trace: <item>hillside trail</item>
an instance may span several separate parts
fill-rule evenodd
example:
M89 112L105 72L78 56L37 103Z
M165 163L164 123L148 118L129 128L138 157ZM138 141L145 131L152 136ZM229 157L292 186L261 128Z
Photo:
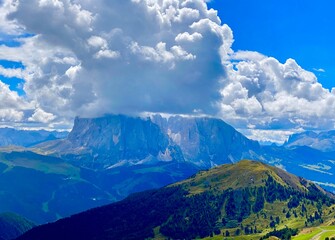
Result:
M320 227L317 228L321 230L321 232L316 235L312 238L310 239L313 240L322 240L320 238L323 233L324 235L324 233L333 231L335 230L327 230L323 229Z

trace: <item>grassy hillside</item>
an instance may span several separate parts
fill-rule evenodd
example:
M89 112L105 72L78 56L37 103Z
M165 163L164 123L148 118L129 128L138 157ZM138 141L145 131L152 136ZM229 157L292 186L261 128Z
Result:
M18 215L11 213L1 213L0 216L0 239L7 240L13 239L21 235L35 226L32 222Z
M21 151L11 151L14 149L6 149L6 151L0 153L0 212L15 212L32 220L38 224L49 222L95 207L100 206L123 199L131 193L164 186L171 183L184 179L197 171L193 166L185 163L161 163L154 166L146 165L119 167L98 171L77 167L61 159L54 157L46 156L23 150Z
M207 171L203 171L186 180L158 190L153 190L132 195L126 199L117 203L98 208L46 225L38 227L23 235L20 239L144 239L148 238L163 239L169 238L176 239L212 238L222 239L222 237L241 239L257 239L274 235L282 239L297 233L298 229L315 226L334 218L334 197L307 180L291 175L280 169L268 166L263 163L245 160L235 164L227 164Z
M91 183L81 178L79 169L57 158L43 156L30 152L2 152L0 155L0 212L14 212L26 217L39 224L55 220L61 217L69 216L71 214L104 204L110 203L112 200L108 194Z

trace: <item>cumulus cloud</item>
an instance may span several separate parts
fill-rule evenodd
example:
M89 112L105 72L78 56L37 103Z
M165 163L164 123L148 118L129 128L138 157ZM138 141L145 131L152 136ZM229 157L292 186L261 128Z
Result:
M53 114L49 113L46 112L39 108L37 108L34 112L32 116L29 119L28 117L28 121L39 122L44 123L48 123L56 118L55 117Z
M23 120L24 116L24 112L29 109L29 104L21 99L16 92L10 90L8 85L4 84L1 80L0 82L0 122L19 122Z
M231 56L235 61L227 64L228 74L228 79L221 91L222 98L221 105L221 117L230 121L237 127L245 128L251 125L258 129L296 129L301 127L305 128L326 129L332 129L335 125L335 113L330 109L335 109L335 88L331 91L322 87L314 74L301 68L294 59L288 59L285 63L281 63L274 58L264 56L254 52L244 52L236 52ZM252 131L248 131L255 136L261 132Z
M222 62L231 51L232 33L228 25L222 25L215 10L209 10L204 0L173 0L153 1L149 0L133 1L114 1L100 0L96 1L48 0L35 0L29 2L20 0L14 10L7 17L35 36L23 41L23 45L17 49L10 49L2 46L6 53L13 51L26 51L38 49L38 56L33 57L26 54L11 54L13 60L24 62L30 75L27 79L24 89L28 97L37 102L40 108L56 116L67 115L95 116L110 112L138 113L145 112L191 113L197 110L203 113L213 114L217 111L215 102L220 99L220 78L225 74ZM73 63L61 61L65 59L74 59ZM45 20L41 25L41 19Z
M90 117L110 113L129 113L156 112L174 114L205 114L220 117L240 129L244 129L249 136L269 140L265 136L265 131L276 130L275 138L279 141L283 135L305 128L334 128L335 113L329 109L335 109L335 89L330 91L322 87L313 73L305 70L292 59L282 63L275 59L257 52L232 50L233 34L229 26L222 24L215 10L208 8L205 0L130 0L120 1L98 0L94 1L60 0L2 0L0 10L0 31L9 34L31 33L29 37L17 39L22 44L18 47L0 46L0 59L22 62L25 67L21 69L7 69L0 66L0 74L9 77L24 78L25 97L20 97L10 92L7 98L20 103L15 107L7 108L8 116L20 121L37 122L54 126L64 126L77 115ZM1 91L11 91L4 85Z
M0 31L1 33L5 33L7 35L16 35L22 33L23 30L18 24L17 25L15 20L9 20L7 17L7 15L15 11L17 6L17 2L16 1L8 0L1 0L0 3L1 4L0 11ZM0 39L4 36L1 36Z

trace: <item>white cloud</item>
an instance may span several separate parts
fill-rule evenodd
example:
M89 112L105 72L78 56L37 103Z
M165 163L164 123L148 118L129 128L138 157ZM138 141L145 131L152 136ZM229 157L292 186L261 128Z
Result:
M99 36L91 36L87 41L90 46L97 48L107 49L108 48L108 44L106 40L106 39L103 38Z
M325 69L321 68L313 68L314 71L324 73L326 72Z
M28 2L20 1L16 10L8 16L28 32L35 34L34 37L22 40L22 47L16 48L0 47L4 59L23 62L25 66L25 82L24 89L28 99L37 103L40 109L54 115L56 119L70 118L76 115L95 116L108 112L138 113L145 112L191 113L195 110L205 113L215 113L217 109L214 103L219 100L220 78L224 72L224 68L221 64L227 53L231 52L232 36L230 28L226 25L222 26L215 10L208 10L204 0L175 0L153 1L149 0L133 1L129 0L120 2L103 0L93 1L51 0L36 0ZM32 56L31 49L37 51ZM125 11L129 17L125 18Z
M49 113L46 112L39 108L36 108L32 116L29 119L28 117L28 121L37 122L46 123L48 123L56 118L55 117L53 114Z
M15 11L17 7L17 1L7 0L4 0L0 1L0 32L6 33L8 35L16 35L22 33L23 29L18 25L17 25L15 20L9 20L7 19L7 15ZM0 38L1 40L1 36Z
M27 78L28 75L27 74L22 68L6 68L1 65L0 66L0 75L1 75L7 78L11 78L16 77L22 79Z
M288 138L289 136L293 134L301 131L301 129L280 130L262 129L254 129L251 128L247 129L237 129L243 134L251 139L255 140L259 140L263 142L271 142L279 144L283 144Z
M30 108L29 104L20 98L16 92L10 90L8 85L7 85L0 81L0 125L2 121L3 122L18 122L23 120L24 118L24 112Z
M21 46L13 48L0 45L0 58L24 63L25 69L12 69L0 68L0 74L10 77L14 76L25 79L24 88L26 95L24 99L10 92L8 98L15 96L20 106L8 108L19 114L12 113L13 119L40 122L55 126L59 124L65 126L75 115L94 116L112 112L132 113L155 112L178 114L205 114L218 116L239 128L244 129L249 126L252 130L249 135L266 139L264 132L270 129L281 129L277 133L284 135L301 127L312 128L335 128L335 119L335 89L330 91L322 87L314 74L303 69L292 58L282 63L272 57L268 57L258 52L242 51L233 52L232 45L234 41L233 34L229 26L222 24L215 10L207 8L205 0L164 0L160 1L142 0L111 1L107 0L86 1L66 0L34 0L30 1L16 0L5 0L0 8L0 31L7 34L23 32L35 34L33 37L20 38ZM29 103L30 115L22 110L22 105ZM323 69L313 69L322 72ZM275 140L281 139L276 135Z
M104 50L99 50L95 55L94 53L94 58L98 59L103 58L105 58L116 59L120 57L120 53L117 51L113 51L106 49Z
M198 40L202 39L202 35L200 33L196 32L195 32L191 34L187 32L183 32L185 33L181 33L176 36L175 41L178 42L194 42Z
M257 53L244 51L233 54L232 58L239 61L227 64L228 74L228 80L221 91L222 98L221 105L221 117L227 120L234 125L241 128L251 125L257 130L249 131L254 138L256 136L263 140L269 140L264 134L260 134L259 129L264 129L263 133L268 130L279 129L278 133L282 134L283 138L274 135L269 132L267 136L271 136L275 142L283 141L288 136L282 131L294 132L296 128L304 127L304 128L327 129L335 128L335 113L329 109L335 109L335 90L330 91L322 87L314 74L303 69L292 59L288 59L285 63L281 63L277 60L271 57L267 57Z

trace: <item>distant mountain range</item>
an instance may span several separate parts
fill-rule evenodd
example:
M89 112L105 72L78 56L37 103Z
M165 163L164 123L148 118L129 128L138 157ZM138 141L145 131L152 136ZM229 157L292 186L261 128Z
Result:
M335 175L335 151L323 151L306 146L301 146L293 143L295 139L301 139L293 135L285 146L262 146L256 141L250 140L220 119L201 117L189 117L173 116L165 119L159 115L155 115L149 118L132 117L123 115L109 115L104 117L91 119L83 118L76 118L73 129L67 138L43 143L37 146L38 150L49 154L53 154L68 161L77 166L95 169L108 169L120 166L127 166L147 164L155 164L163 162L186 162L199 168L206 169L220 164L236 162L244 158L257 160L269 163L287 170L293 173L318 182L324 187L331 191L335 191L335 181L328 177ZM328 134L318 134L324 136Z
M29 130L18 130L11 128L0 128L0 147L5 146L13 145L26 147L30 147L32 146L46 141L58 139L67 137L68 133L64 131L60 132L56 131L36 130L35 131Z
M259 238L276 229L284 229L280 232L273 232L281 239L291 239L286 237L297 233L296 228L300 229L306 226L317 225L324 221L334 221L334 212L332 206L335 202L333 195L326 192L314 183L290 174L278 168L272 167L259 162L243 160L236 164L226 164L207 171L203 171L188 179L157 190L152 190L132 195L122 201L102 207L90 210L58 221L54 223L40 226L33 229L21 236L17 240L68 239L101 239L188 239L205 238L215 235L228 237L233 236L247 235ZM280 237L281 232L285 237Z
M288 141L284 143L285 148L286 147L305 146L306 146L319 150L326 152L334 152L335 150L335 130L331 131L323 132L318 133L311 131L304 132L291 135L288 140Z

